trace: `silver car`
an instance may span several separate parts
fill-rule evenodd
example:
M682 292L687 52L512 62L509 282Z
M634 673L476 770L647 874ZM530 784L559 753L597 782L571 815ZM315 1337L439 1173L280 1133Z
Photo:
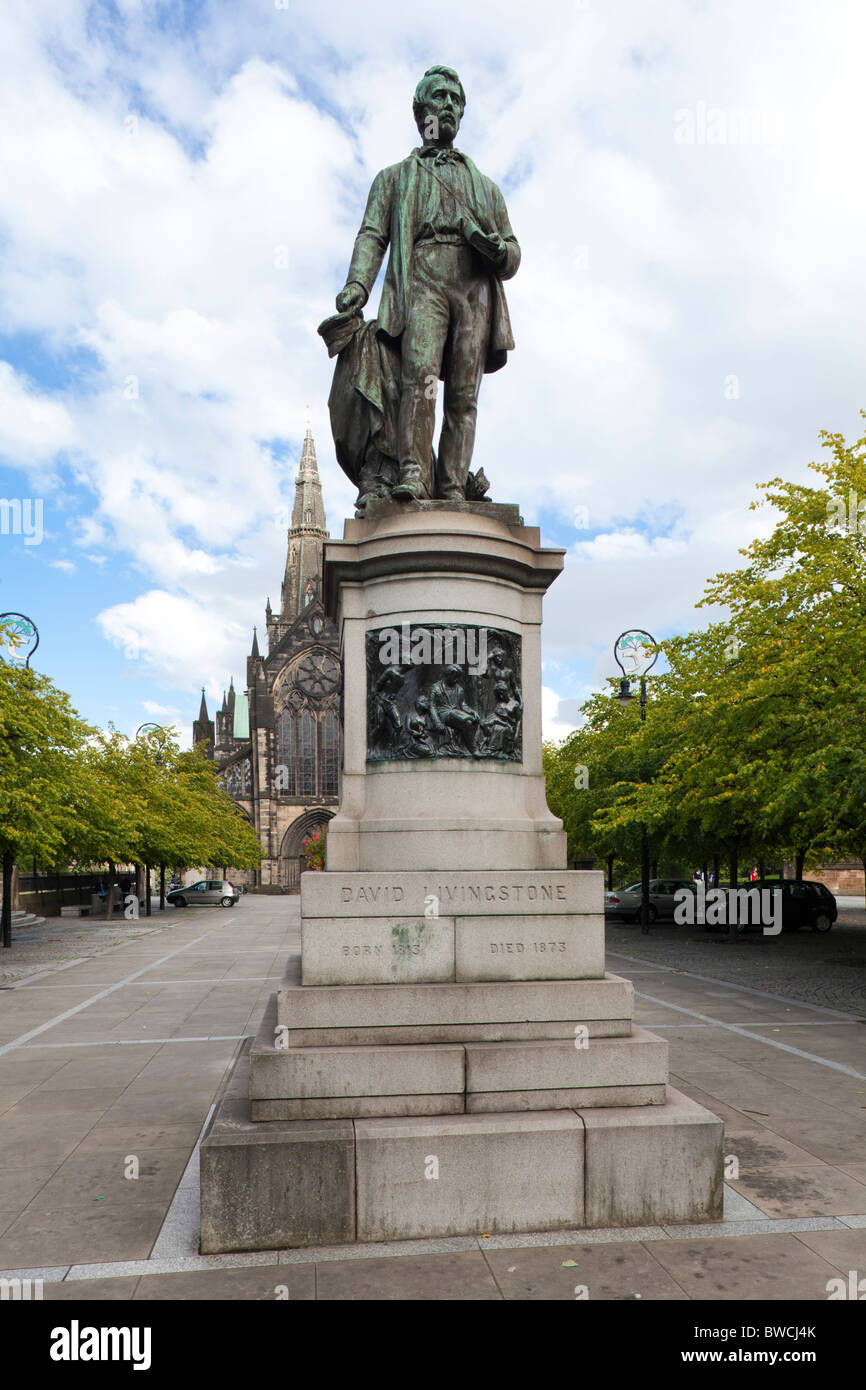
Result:
M187 885L166 894L166 902L177 907L204 905L218 905L226 908L235 906L239 899L240 894L230 882L222 880L203 880Z
M605 918L611 920L624 920L636 923L641 922L642 886L640 882L622 889L604 893ZM676 904L674 896L677 891L684 888L697 891L694 881L667 879L651 879L649 885L649 921L652 922L662 917L672 918Z

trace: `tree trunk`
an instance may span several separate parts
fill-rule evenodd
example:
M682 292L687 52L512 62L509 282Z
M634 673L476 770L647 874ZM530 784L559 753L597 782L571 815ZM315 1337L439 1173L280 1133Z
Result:
M3 881L2 892L2 944L4 948L11 948L12 942L11 927L13 856L11 851L4 850L2 858Z
M649 847L646 829L642 826L641 839L641 873L642 889L641 928L642 934L648 935L650 930L649 913L649 884L650 878Z
M738 844L734 843L730 851L729 866L729 884L731 889L736 889L738 885ZM729 894L728 905L728 942L736 942L738 935L738 927L734 917L735 913L731 896Z
M130 890L135 896L138 901L138 906L136 914L136 919L140 917L141 913L141 904L144 898L144 870L143 865L137 863L134 865L135 873L134 882Z
M703 881L705 888L707 887L708 883L708 866L707 861L703 861L701 866L701 870Z
M802 882L805 857L806 853L805 847L803 850L797 850L795 857L795 881L799 883Z
M108 921L112 920L114 903L116 898L115 889L116 867L114 861L107 861L109 882L106 900L106 917Z
M713 886L716 887L720 886L720 857L716 854L713 859Z
M159 908L160 912L165 911L165 865L160 863L160 906Z

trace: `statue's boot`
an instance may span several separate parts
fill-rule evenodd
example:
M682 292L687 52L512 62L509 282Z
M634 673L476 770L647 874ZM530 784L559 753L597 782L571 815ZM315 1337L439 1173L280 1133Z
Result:
M421 500L429 497L429 493L424 481L421 469L415 464L408 464L401 467L399 479L391 494L394 499L400 501Z

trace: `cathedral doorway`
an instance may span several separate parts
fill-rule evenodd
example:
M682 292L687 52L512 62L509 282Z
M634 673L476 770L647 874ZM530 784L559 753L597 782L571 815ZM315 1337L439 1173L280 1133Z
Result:
M335 812L318 806L307 811L297 818L285 833L280 850L278 870L278 882L288 893L298 893L300 889L300 875L304 868L305 862L302 846L303 841L317 829L327 824Z

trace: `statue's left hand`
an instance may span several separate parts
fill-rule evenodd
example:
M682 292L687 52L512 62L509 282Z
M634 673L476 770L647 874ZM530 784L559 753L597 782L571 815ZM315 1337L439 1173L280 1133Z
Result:
M464 236L473 248L492 262L497 268L503 265L507 257L507 247L501 236L494 232L489 234L482 231L475 225L465 219L463 227Z
M362 309L366 303L368 296L365 288L357 282L349 282L336 298L337 311L342 312Z

